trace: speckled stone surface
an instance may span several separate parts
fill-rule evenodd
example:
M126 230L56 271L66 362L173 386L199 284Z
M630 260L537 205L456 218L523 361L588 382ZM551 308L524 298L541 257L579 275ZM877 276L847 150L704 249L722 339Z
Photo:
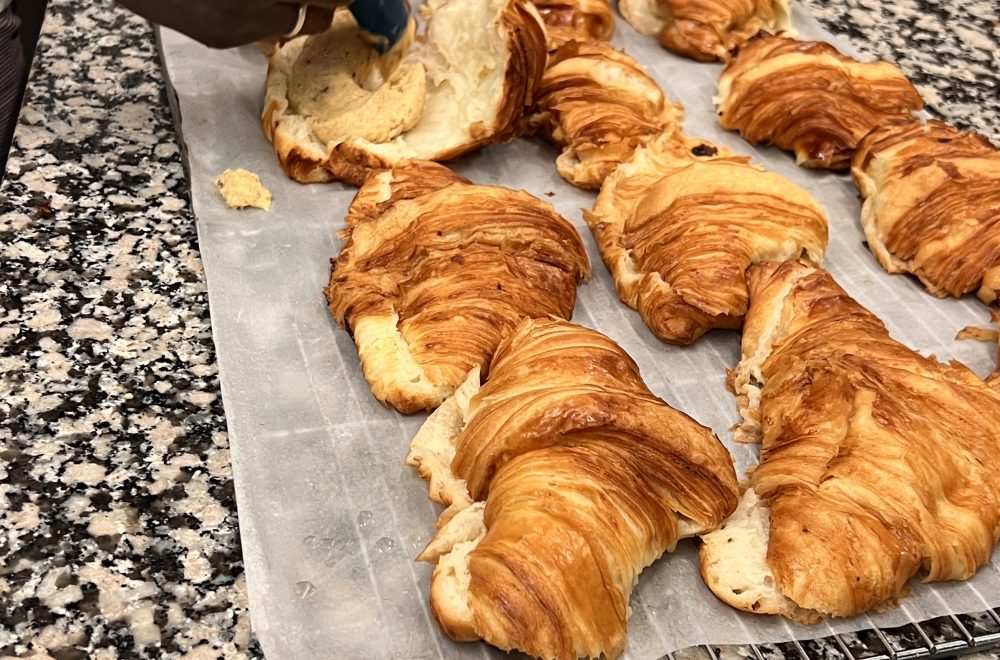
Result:
M0 201L0 518L0 656L41 655L59 659L147 657L236 658L261 656L250 630L223 413L194 220L150 27L109 3L52 0ZM942 116L1000 141L1000 18L995 0L824 1L805 2L831 28L869 55L898 61ZM964 617L958 622L974 635L1000 631L991 617ZM809 655L837 657L837 644L803 643ZM878 648L875 633L846 637L852 649ZM955 623L947 619L924 629L930 637L954 635ZM761 650L767 657L797 656L800 646L780 645ZM921 638L914 630L889 637L891 645ZM720 649L726 657L747 656L752 649Z

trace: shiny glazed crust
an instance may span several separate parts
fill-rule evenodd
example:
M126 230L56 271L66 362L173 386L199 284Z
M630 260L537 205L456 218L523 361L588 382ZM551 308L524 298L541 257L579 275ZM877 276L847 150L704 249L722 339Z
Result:
M748 303L744 271L750 264L766 260L794 259L803 256L821 262L827 243L827 220L821 207L807 192L781 176L764 170L715 146L676 134L667 134L641 149L606 180L592 212L584 216L598 243L602 258L612 275L621 300L638 311L652 331L666 343L688 345L712 328L740 328Z
M546 40L545 29L537 12L528 0L507 0L495 27L503 37L506 45L503 89L497 96L497 106L489 123L479 123L469 126L467 139L452 147L426 153L399 153L383 149L364 140L350 140L335 144L325 144L315 136L306 118L294 113L289 105L288 90L290 72L307 37L296 39L281 46L270 57L266 82L262 124L265 135L272 142L281 165L289 177L304 184L339 180L359 186L369 173L392 166L402 160L421 159L440 161L450 160L489 143L508 140L513 137L524 109L532 103L546 62Z
M710 431L649 393L633 361L617 344L598 332L558 320L524 320L500 346L491 366L489 381L463 405L465 423L451 423L452 460L446 478L464 484L470 497L457 514L452 508L432 545L437 565L431 586L431 609L447 633L458 639L482 639L504 650L519 650L539 658L617 657L624 649L629 596L641 571L684 536L713 528L736 507L738 489L730 455ZM454 505L452 496L434 497L445 491L432 488L432 498ZM411 465L423 464L411 451Z
M564 149L557 160L557 168L561 176L575 186L586 189L597 189L608 175L641 144L683 121L683 107L667 100L659 87L638 63L625 54L602 42L570 42L561 47L551 56L539 90L536 110L528 123Z
M881 265L890 273L907 272L915 274L932 294L941 297L975 292L985 304L996 303L1000 294L1000 152L986 139L978 134L960 131L938 120L932 120L925 125L917 121L899 122L878 128L861 141L853 162L852 174L864 201L861 220L869 246Z
M795 153L798 164L806 167L845 170L849 168L852 155L859 141L875 127L895 119L908 118L924 106L919 94L898 68L887 62L862 63L839 53L832 45L822 42L799 41L781 36L762 35L748 42L728 65L720 78L717 99L720 124L728 130L736 130L751 144L772 144Z
M549 205L527 194L496 187L471 185L442 166L427 162L403 164L397 169L372 175L363 185L349 211L343 249L333 264L330 282L325 292L331 313L354 337L366 378L377 398L405 413L434 408L454 391L472 366L486 366L502 335L523 317L572 316L577 283L590 274L583 242L570 224Z
M608 41L614 33L615 25L614 18L608 0L531 0L545 24L550 49L555 49L570 41Z
M882 322L848 296L825 271L803 262L753 265L748 276L752 304L745 323L741 362L733 376L747 437L762 441L760 462L749 482L768 514L769 528L765 541L767 569L773 581L769 593L814 616L844 617L895 604L909 579L922 570L925 582L970 578L988 559L1000 533L1000 394L959 363L944 364L922 356L890 338ZM719 560L719 545L708 542L717 535L735 533L725 529L707 536L702 551L702 571L707 583L722 599L735 605L732 586L742 582L744 562ZM772 597L770 603L759 600L741 607L751 612L791 614Z
M760 31L792 34L789 17L791 0L620 0L619 8L626 21L641 33L657 37L665 48L677 54L699 61L729 61L732 52Z

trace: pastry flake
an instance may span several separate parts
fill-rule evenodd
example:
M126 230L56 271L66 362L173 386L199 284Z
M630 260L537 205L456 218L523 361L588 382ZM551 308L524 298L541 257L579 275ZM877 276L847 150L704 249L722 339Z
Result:
M547 57L545 29L537 12L527 0L435 0L425 5L429 17L422 32L415 36L409 53L402 46L381 57L367 44L351 14L339 10L329 32L294 39L282 45L269 59L262 126L288 176L300 182L345 181L359 186L368 174L410 159L445 160L455 158L485 144L512 138L524 108L532 103Z
M641 571L683 538L714 527L737 506L738 490L731 457L712 432L650 393L633 360L615 343L600 333L561 320L523 320L498 349L483 387L474 374L456 397L433 414L415 439L408 461L431 481L431 498L447 506L439 532L421 558L437 563L431 582L430 609L445 632L457 640L481 639L504 650L519 650L538 658L618 657L625 647L629 597Z
M793 34L790 23L790 0L620 0L619 9L626 21L642 34L656 36L665 48L677 54L699 61L729 61L732 52L760 31Z
M675 133L665 135L648 144L606 179L592 213L584 213L623 302L637 310L651 330L664 342L687 346L711 328L740 328L749 298L744 273L749 264L767 260L796 259L803 255L819 263L823 257L828 240L826 215L813 197L791 181L749 163L747 158L734 156L720 147Z
M986 138L974 133L961 131L938 120L932 120L925 124L915 121L888 124L873 131L861 143L853 161L852 174L864 201L861 220L869 247L885 270L891 273L908 272L917 276L931 294L941 297L949 295L958 297L973 291L986 304L995 303L1000 295L1000 153Z
M331 313L354 337L364 374L376 398L405 413L434 409L459 386L471 367L485 368L503 333L524 317L571 317L575 301L577 283L589 275L589 265L581 239L572 226L549 205L524 192L495 187L473 185L435 163L411 163L370 176L352 203L342 237L346 242L334 263L326 295Z
M586 189L598 189L603 181L622 161L627 160L638 146L683 121L683 110L680 105L668 101L659 87L640 65L624 53L603 42L570 42L558 49L551 57L540 86L535 114L528 121L535 130L539 130L563 150L556 162L560 175L575 186Z
M892 120L910 117L924 105L919 93L900 70L888 62L862 63L840 53L831 45L824 42L800 41L780 36L762 35L746 43L724 70L719 81L717 101L720 123L724 129L738 131L750 144L771 144L795 153L797 163L804 167L847 170L858 142L875 127Z
M704 538L700 565L705 582L720 599L747 612L779 614L808 623L823 617L844 617L894 605L905 592L907 582L920 572L926 582L967 579L988 560L1000 533L1000 394L960 363L943 364L919 354L892 339L879 319L848 296L823 269L799 261L752 265L748 278L752 304L745 322L741 361L731 377L743 420L736 436L761 443L760 463L749 476L749 490L738 515Z
M238 209L253 207L268 211L272 201L272 194L263 184L257 174L242 168L227 169L214 180L214 182L228 207Z

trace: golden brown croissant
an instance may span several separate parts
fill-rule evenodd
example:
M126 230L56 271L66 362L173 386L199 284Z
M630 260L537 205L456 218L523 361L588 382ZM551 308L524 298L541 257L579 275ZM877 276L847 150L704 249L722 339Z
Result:
M550 48L554 49L570 41L606 41L610 39L615 29L614 18L607 0L531 0L545 24Z
M642 143L684 120L682 107L667 100L659 87L636 61L603 42L568 42L551 56L539 90L536 112L528 122L564 150L557 159L557 168L561 176L575 186L586 189L597 189L606 177Z
M342 180L359 186L368 174L409 159L449 160L489 143L512 138L526 107L531 105L547 58L545 30L538 13L528 0L431 0L424 6L429 16L424 32L416 36L416 46L408 51L406 39L385 56L376 55L349 12L339 10L329 31L291 40L276 50L269 60L262 126L288 176L303 183Z
M853 161L852 174L863 199L862 222L869 247L882 266L890 273L907 272L915 274L934 296L958 296L974 291L987 305L997 301L1000 294L1000 153L986 138L974 133L962 132L938 120L932 120L926 124L915 121L885 125L875 130L862 141Z
M607 178L592 212L584 216L597 241L603 260L613 276L620 299L638 311L652 331L664 342L687 345L712 328L740 328L748 303L744 270L752 263L765 260L795 259L803 255L820 262L827 244L827 220L821 207L806 191L781 176L766 171L715 146L669 133L648 144Z
M353 334L364 373L376 397L405 413L434 408L453 392L472 366L485 366L504 333L523 317L571 316L578 282L589 275L588 260L579 234L551 206L525 193L502 188L472 185L438 164L412 163L371 176L361 188L348 214L344 246L335 262L326 294L332 316Z
M769 143L795 153L798 164L807 167L843 170L849 167L852 153L860 140L875 127L891 120L908 117L924 106L920 95L899 69L887 62L862 63L839 53L832 45L822 42L799 41L785 37L765 35L749 41L724 70L720 78L717 101L721 126L729 130L737 130L750 144Z
M987 382L994 387L1000 388L1000 313L993 311L992 316L994 323L998 326L997 331L997 358L995 371L988 377Z
M729 60L733 51L762 30L770 32L790 32L789 7L791 0L619 0L619 9L626 21L642 34L657 36L663 46L674 53L700 61Z
M558 320L525 320L503 341L494 358L487 383L480 388L475 371L457 393L431 416L414 440L408 460L430 481L431 498L450 507L443 516L444 524L421 557L437 563L431 586L431 609L446 633L458 640L482 639L504 650L518 649L538 658L617 657L624 649L629 596L641 571L686 536L713 528L735 508L739 493L730 456L712 432L650 393L631 358L614 342L598 332Z
M744 420L737 435L762 442L760 462L750 476L750 487L738 510L719 530L704 536L700 566L707 585L724 601L749 612L783 614L803 621L848 616L897 602L910 578L922 570L925 582L970 578L988 559L1000 533L1000 394L959 363L944 364L922 356L892 339L881 321L846 294L825 270L800 262L755 264L748 275L752 303L744 327L741 361L732 380Z

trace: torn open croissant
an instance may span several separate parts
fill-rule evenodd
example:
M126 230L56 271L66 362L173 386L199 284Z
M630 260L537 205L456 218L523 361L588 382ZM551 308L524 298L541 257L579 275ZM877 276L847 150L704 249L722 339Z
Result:
M592 213L584 213L622 300L637 311L660 340L686 346L712 328L739 328L747 309L748 296L744 272L750 264L768 260L794 259L804 255L821 262L827 243L827 219L821 207L809 193L783 177L749 163L747 158L733 156L719 147L674 133L650 142L606 179Z
M408 459L430 483L430 498L447 505L436 536L420 558L437 563L431 583L431 610L444 631L457 640L481 639L504 650L518 649L534 657L561 660L618 656L624 650L629 597L641 571L684 537L715 527L736 505L738 490L731 457L712 432L650 393L631 358L615 343L598 332L558 320L524 320L500 346L493 361L488 381L480 390L478 373L473 372L459 391L430 417L413 441Z
M974 291L984 303L993 304L1000 296L1000 152L985 138L975 133L963 132L936 119L924 124L915 120L884 125L871 133L860 144L853 162L852 173L864 202L861 219L869 247L882 266L890 273L908 272L917 276L932 294L959 296Z
M707 585L724 601L747 612L781 614L806 623L824 617L845 617L896 603L910 578L923 571L925 582L970 578L989 559L1000 532L1000 394L960 363L941 364L892 340L882 322L843 291L827 272L808 264L793 261L754 265L749 272L751 303L742 340L742 360L731 376L743 419L737 437L762 442L760 463L750 474L750 486L738 511L717 531L704 535L700 567Z
M790 33L789 8L792 0L619 0L619 9L626 21L642 34L656 36L664 47L673 52L700 61L729 60L732 52L760 31Z
M560 175L572 184L585 189L598 189L604 179L641 144L683 120L683 107L667 100L660 88L638 63L624 53L603 42L568 42L551 56L540 86L535 114L529 120L529 125L544 134L563 149L556 163Z
M919 93L900 70L888 62L863 63L841 53L826 42L802 41L779 36L761 35L749 41L723 71L719 81L717 101L720 125L727 130L736 130L751 144L772 144L795 153L798 164L807 167L841 170L848 169L853 152L859 141L876 126L898 118L909 118L924 105Z
M472 366L486 367L503 334L523 317L572 316L578 282L589 275L589 263L579 234L551 206L526 193L497 187L472 185L443 166L428 162L413 162L371 176L360 189L349 211L344 246L334 264L326 294L332 316L353 334L365 376L375 397L405 413L434 408L453 392Z
M262 122L265 133L272 142L282 166L291 178L304 182L342 180L359 185L368 173L408 159L449 160L487 143L511 138L525 106L531 103L546 61L545 30L535 8L526 0L432 0L427 6L430 15L423 33L402 43L385 56L375 54L349 12L339 10L329 31L282 44L270 58Z

